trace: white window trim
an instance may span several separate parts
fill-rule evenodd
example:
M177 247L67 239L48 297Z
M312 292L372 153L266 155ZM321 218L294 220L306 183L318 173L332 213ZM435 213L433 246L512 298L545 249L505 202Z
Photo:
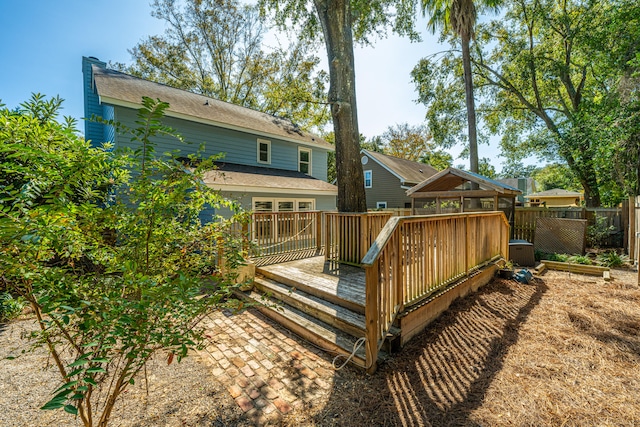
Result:
M372 170L365 170L364 172L364 176L365 188L372 188L373 186ZM369 173L370 175L370 180L369 178L370 184L368 187L366 184L366 174Z
M271 164L271 141L262 139L257 139L257 163L264 164ZM267 161L261 161L260 156L260 145L262 144L266 144L267 146Z
M308 148L300 147L298 147L298 171L301 171L300 167L301 161L301 153L304 152L308 152L309 156L308 165L308 170L307 174L312 176L312 150Z
M376 209L386 209L387 207L387 202L385 201L383 202L376 202Z
M298 212L298 206L299 202L311 202L312 206L310 211L314 211L316 207L316 199L310 198L280 198L258 197L252 197L252 210L254 210L255 212L256 202L271 202L274 210L271 212L278 212L278 202L293 202L294 206L294 212ZM260 212L265 212L264 210ZM285 212L290 212L289 210ZM306 210L302 212L307 212Z

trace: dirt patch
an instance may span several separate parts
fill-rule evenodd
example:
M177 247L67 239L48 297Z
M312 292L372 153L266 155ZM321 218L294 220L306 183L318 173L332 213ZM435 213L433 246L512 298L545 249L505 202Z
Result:
M457 302L439 319L380 367L374 376L366 376L359 370L348 368L335 372L329 369L331 357L324 354L317 363L318 378L330 386L271 424L291 426L524 426L636 425L640 417L640 371L640 288L636 285L637 273L614 270L611 283L598 278L552 271L528 285L497 279L474 294ZM211 372L211 364L195 355L169 367L164 360L152 363L148 370L149 396L142 380L129 391L125 402L117 407L113 425L130 426L219 426L254 425ZM20 334L31 327L29 322L21 321L0 327L0 408L0 426L42 425L80 425L64 412L44 412L36 409L48 400L48 394L56 385L55 372L41 369L47 358L43 351L27 353L14 360L6 360L6 355L18 355L27 346ZM285 379L286 369L276 364L269 374ZM310 349L310 345L298 340L299 348Z

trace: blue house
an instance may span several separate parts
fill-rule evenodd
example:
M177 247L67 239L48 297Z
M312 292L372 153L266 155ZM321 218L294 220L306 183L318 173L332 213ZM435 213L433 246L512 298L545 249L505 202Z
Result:
M290 121L250 109L146 80L106 68L106 63L92 57L83 57L84 93L85 118L96 116L120 123L131 128L135 127L136 115L144 96L170 103L164 122L193 144L182 144L169 137L158 137L156 141L158 153L179 149L185 156L196 152L201 144L205 145L204 157L224 152L224 158L218 162L218 169L207 174L205 181L209 186L220 191L225 196L240 201L243 206L256 212L288 212L318 210L334 210L336 205L337 187L327 182L327 157L333 146L319 137L300 130ZM85 125L85 138L96 143L111 141L118 147L135 147L129 136L116 134L112 126L86 120Z

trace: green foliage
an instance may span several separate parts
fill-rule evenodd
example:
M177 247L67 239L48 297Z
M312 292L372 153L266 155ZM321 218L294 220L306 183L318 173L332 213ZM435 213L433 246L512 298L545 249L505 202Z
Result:
M536 191L544 191L558 188L573 191L577 191L581 189L580 183L576 180L575 176L567 165L558 163L554 163L545 166L535 171L532 176L536 183L541 186Z
M411 126L407 123L393 125L389 126L382 136L385 153L392 156L414 161L417 161L424 157L427 153L433 151L431 145L431 137L425 125Z
M594 225L587 226L587 245L590 247L597 248L603 246L606 242L610 236L612 231L615 231L615 226L608 226L608 221L606 217L596 217L596 221Z
M534 255L536 260L538 261L543 260L555 261L560 262L568 262L569 257L570 256L565 254L547 253L537 250L536 250Z
M437 169L444 169L450 166L452 162L452 156L439 147L433 140L425 125L418 125L412 126L407 123L403 123L393 126L389 126L387 130L380 136L376 136L369 141L361 141L360 147L371 151L380 152L391 156L428 164Z
M379 0L373 2L369 0L351 0L348 5L351 11L353 39L357 42L363 44L371 44L372 39L385 36L388 29L399 35L406 36L416 41L420 39L419 34L416 30L417 2L413 0ZM329 7L326 1L292 0L258 0L258 6L262 15L270 17L278 28L286 29L297 28L299 39L308 40L318 40L322 33L321 23L317 13L317 7Z
M494 166L490 163L491 159L485 157L479 160L479 169L478 173L483 176L493 179L497 178L498 175L496 171ZM457 166L458 169L467 170L469 169L464 165L462 164Z
M591 265L593 264L592 259L585 255L574 255L569 257L568 258L566 262L577 264L586 265Z
M247 218L235 203L224 199L202 182L203 172L211 167L211 161L192 158L188 168L178 160L177 153L160 156L155 153L154 136L173 134L161 121L168 104L145 98L137 120L139 128L126 130L139 145L137 149L120 152L107 144L96 149L78 135L71 123L56 122L60 99L48 100L36 94L18 112L0 110L0 269L3 281L27 300L35 312L41 329L33 335L35 342L48 348L61 376L61 385L42 409L61 409L79 416L85 426L107 425L115 401L136 378L149 359L161 352L167 355L169 361L187 356L188 350L202 344L202 331L198 325L200 319L216 307L236 307L238 302L228 299L234 277L234 269L242 260L242 237L229 231L234 222L242 222ZM201 221L201 214L208 207L229 207L235 214L230 220L214 217ZM221 248L225 251L225 264L218 263Z
M25 302L23 298L19 297L15 298L8 292L2 292L0 295L0 322L5 322L10 320L18 316L23 310L25 306Z
M612 268L620 267L628 263L629 261L628 257L621 255L614 251L607 251L597 255L597 259L598 263L604 266Z
M634 194L638 186L638 140L640 133L638 125L638 80L632 76L638 69L635 60L638 50L640 7L637 2L625 0L607 2L599 0L590 2L568 1L559 6L557 2L521 0L504 4L506 12L497 19L479 24L476 28L476 39L471 49L475 87L478 91L478 116L485 129L501 136L503 156L512 162L535 154L544 160L566 164L585 193L587 206L614 205L626 194ZM424 59L416 66L412 74L421 101L429 107L428 119L435 141L452 143L464 133L461 122L464 109L461 61L461 54L456 48L448 52ZM427 2L442 5L446 2Z
M531 177L537 172L539 168L535 165L525 165L520 161L516 159L508 159L503 163L501 172L499 175L500 178L526 178Z

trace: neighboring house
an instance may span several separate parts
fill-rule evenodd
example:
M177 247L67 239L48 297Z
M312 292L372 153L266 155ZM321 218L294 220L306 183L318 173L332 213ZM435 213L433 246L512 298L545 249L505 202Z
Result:
M427 164L412 161L387 155L381 153L362 149L361 154L361 161L363 169L365 189L368 209L401 208L411 208L411 198L406 195L407 190L438 172L435 168Z
M508 178L498 179L497 181L507 185L511 187L519 189L523 193L517 197L517 203L522 206L525 202L525 197L530 194L536 192L536 186L535 181L531 178L524 178Z
M336 207L337 186L327 183L327 157L333 146L317 136L304 132L287 120L201 95L145 80L106 68L106 64L95 58L83 58L85 117L97 116L120 123L130 128L135 127L136 115L144 96L170 103L164 122L193 144L182 144L170 137L159 137L155 140L158 153L179 149L184 156L195 153L203 143L205 157L224 152L224 158L218 162L219 170L209 172L204 181L211 187L219 190L226 196L240 201L244 208L262 212L281 211L332 210ZM114 127L86 120L84 137L98 143L110 140L117 147L134 147L129 136L115 134Z
M581 206L584 199L583 194L578 192L574 192L556 188L541 192L530 194L525 197L530 207L576 207Z

